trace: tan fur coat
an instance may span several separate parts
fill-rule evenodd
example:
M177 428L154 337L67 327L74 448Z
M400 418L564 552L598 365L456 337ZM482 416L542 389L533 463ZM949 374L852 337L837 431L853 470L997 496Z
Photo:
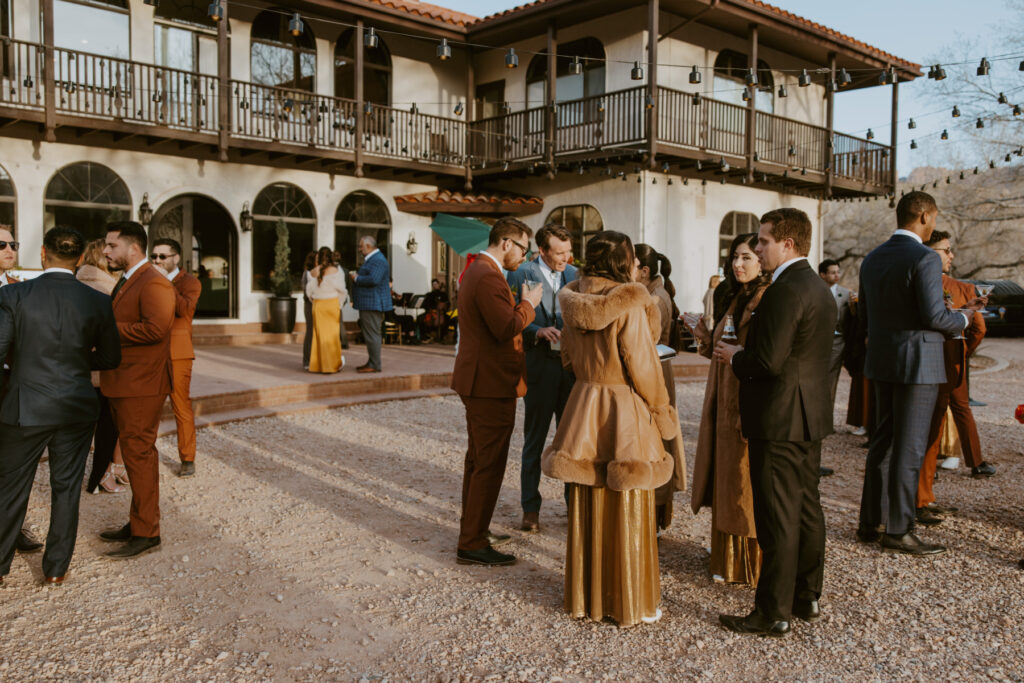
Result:
M553 441L542 457L542 469L546 475L568 482L619 490L653 490L672 478L674 464L662 440L680 439L679 418L669 402L655 343L661 330L656 302L642 284L624 284L601 278L586 276L562 288L559 298L565 325L562 334L562 361L575 372L576 380Z

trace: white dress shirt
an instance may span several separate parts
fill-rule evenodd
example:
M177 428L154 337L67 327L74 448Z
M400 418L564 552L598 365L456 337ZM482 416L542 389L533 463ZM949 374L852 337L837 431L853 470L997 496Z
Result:
M553 292L557 293L562 285L564 273L559 271L555 271L550 268L542 256L539 259L539 265L541 272L548 281Z
M148 262L146 259L142 259L137 263L133 266L124 272L122 276L125 280L129 279L141 266Z
M70 275L74 275L73 271L69 269L57 267L52 267L50 268L46 268L43 272L43 274L56 273L65 273Z
M174 270L168 273L165 272L165 276L168 280L172 281L177 276L180 271L180 267L176 267Z

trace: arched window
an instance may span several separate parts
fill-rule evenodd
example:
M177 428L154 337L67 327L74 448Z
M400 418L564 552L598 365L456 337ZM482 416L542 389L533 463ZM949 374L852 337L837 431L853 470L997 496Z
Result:
M593 236L603 230L603 220L596 208L590 205L581 204L559 207L553 210L548 216L545 223L553 222L562 224L572 233L573 256L576 259L582 259L585 252L586 245Z
M732 241L737 235L748 233L757 233L760 226L759 217L751 213L734 211L726 214L721 223L719 235L719 254L722 267L727 267L731 256L729 250Z
M211 75L217 75L217 27L208 14L206 0L162 0L155 9L154 38L154 60L157 65Z
M347 195L340 203L335 216L335 249L340 253L342 267L346 270L356 269L358 258L357 244L360 237L370 236L375 239L378 247L390 263L391 221L387 207L381 199L368 191L358 190Z
M714 66L714 83L715 99L746 106L742 98L745 81L750 65L748 56L733 50L724 50L718 54ZM770 113L774 111L774 82L772 73L767 63L759 59L757 63L757 72L758 84L755 88L755 103L758 110Z
M16 236L15 209L15 201L16 197L13 183L9 175L4 168L0 165L0 225L10 226L12 234Z
M132 216L132 203L128 188L120 177L109 168L92 162L81 162L66 166L58 171L51 179L47 185L44 197L44 232L57 225L66 225L75 227L89 240L105 237L107 222L130 220Z
M378 47L374 48L364 47L363 79L364 83L364 101L385 106L391 106L392 65L390 52L383 40L378 36ZM349 29L341 34L335 48L335 96L355 100L355 58L354 45L355 29Z
M605 90L605 52L602 44L597 38L587 37L557 46L556 73L556 101L561 102L604 94ZM527 70L527 101L530 108L544 106L547 100L547 55L537 55L532 58ZM582 74L570 74L570 67L577 56L583 64Z
M270 273L274 266L274 253L277 239L276 228L279 220L283 220L289 232L288 242L290 249L290 272L293 282L293 290L299 289L304 261L307 254L314 249L314 241L316 221L315 211L307 194L299 188L289 183L275 183L265 188L257 195L252 208L254 223L252 242L252 290L270 290Z
M275 10L267 10L257 15L252 24L251 43L251 76L254 83L265 86L291 88L313 92L316 66L316 49L314 36L309 24L303 21L304 30L297 36L293 36L289 30L290 15L286 12Z
M85 53L125 59L130 58L129 50L130 36L130 14L127 0L89 0L89 2L80 2L69 0L53 0L54 42L56 47ZM61 73L67 73L66 69Z

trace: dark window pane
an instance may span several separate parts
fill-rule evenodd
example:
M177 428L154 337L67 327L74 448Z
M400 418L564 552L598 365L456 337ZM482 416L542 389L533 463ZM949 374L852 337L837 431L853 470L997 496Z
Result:
M0 197L14 197L15 195L13 184L11 179L6 170L0 167Z
M290 15L280 11L268 10L259 14L253 21L251 34L253 39L274 43L288 47L316 52L316 47L314 35L308 23L303 20L303 31L297 36L293 36L289 30Z
M276 220L255 220L253 232L253 270L252 289L257 290L270 290L270 275L274 266L274 252L276 244ZM291 250L289 261L289 268L292 279L292 289L297 291L300 287L303 264L306 254L314 248L314 224L288 222L287 225L289 233L288 243Z
M158 6L153 10L156 17L212 28L216 28L216 24L208 15L209 0L161 0Z
M603 230L603 220L596 208L590 205L572 205L563 207L559 207L550 212L545 223L553 222L563 224L572 235L573 259L583 260L587 242L595 235Z
M113 206L101 207L75 207L46 205L45 209L44 224L44 230L57 226L67 226L72 227L81 232L87 241L106 237L106 224L110 222L128 220L132 217L130 209Z
M17 234L15 220L15 204L12 202L0 201L0 224L4 225L11 226L13 234L17 237Z
M304 219L315 219L315 212L307 194L299 188L288 183L274 183L260 192L253 204L252 213L257 216L266 217L278 217Z
M337 209L335 220L353 223L391 225L390 217L385 204L375 195L367 191L359 190L351 193L344 198Z
M335 249L341 255L341 266L346 271L357 270L362 261L362 257L357 248L359 239L364 236L371 236L376 240L378 248L388 260L390 266L391 262L390 245L390 229L359 226L336 225L335 230Z
M391 105L391 80L392 66L390 53L383 39L378 35L378 48L364 48L364 101L387 106ZM341 34L335 48L335 96L355 100L354 38L355 29L348 29Z

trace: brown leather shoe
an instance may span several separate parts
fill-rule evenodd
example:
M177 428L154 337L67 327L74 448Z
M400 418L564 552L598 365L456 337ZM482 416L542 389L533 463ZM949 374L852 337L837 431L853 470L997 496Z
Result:
M368 365L357 368L357 372L362 374L369 373L380 373L381 371L380 369L376 369Z
M535 533L539 532L539 512L524 512L523 519L520 528L520 530L530 533Z
M53 577L47 576L44 579L44 585L49 586L58 586L62 585L65 580L65 575Z

